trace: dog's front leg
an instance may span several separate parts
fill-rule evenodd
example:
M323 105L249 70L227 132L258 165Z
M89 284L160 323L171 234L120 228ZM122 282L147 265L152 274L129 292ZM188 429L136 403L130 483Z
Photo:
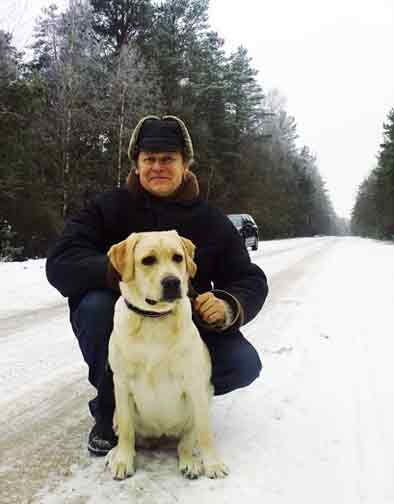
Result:
M110 451L107 456L106 462L110 467L111 472L114 479L121 480L134 474L135 442L134 417L135 409L134 401L126 384L114 374L114 385L116 412L118 442L117 446Z
M226 465L220 461L215 449L212 431L210 426L209 411L209 398L208 394L205 390L203 384L194 384L190 392L190 398L193 406L194 422L195 435L200 452L206 476L210 478L222 478L228 475L229 471Z
M182 474L186 477L190 479L196 479L203 473L203 469L201 461L194 456L193 451L196 442L195 435L195 429L193 428L184 432L178 444L177 448L179 460L179 469Z

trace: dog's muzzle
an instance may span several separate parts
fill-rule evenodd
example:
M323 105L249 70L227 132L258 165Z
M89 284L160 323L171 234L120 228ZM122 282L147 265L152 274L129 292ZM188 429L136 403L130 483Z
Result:
M163 293L162 300L169 302L174 301L181 298L181 283L180 279L174 276L168 276L163 278L161 282Z

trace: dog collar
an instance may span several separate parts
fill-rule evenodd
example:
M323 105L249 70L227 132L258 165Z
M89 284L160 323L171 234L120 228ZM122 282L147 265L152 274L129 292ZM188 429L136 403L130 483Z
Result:
M164 312L159 312L144 310L135 306L130 303L124 298L123 298L128 309L142 316L152 317L153 318L157 318L165 316L173 312L171 310Z

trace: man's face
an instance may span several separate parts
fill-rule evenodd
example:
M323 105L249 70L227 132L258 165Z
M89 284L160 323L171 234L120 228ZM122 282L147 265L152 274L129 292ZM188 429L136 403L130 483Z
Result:
M188 166L180 152L167 152L153 153L142 151L138 153L136 172L139 176L140 183L146 190L156 196L163 197L170 196L178 189L182 182L184 175L188 171Z

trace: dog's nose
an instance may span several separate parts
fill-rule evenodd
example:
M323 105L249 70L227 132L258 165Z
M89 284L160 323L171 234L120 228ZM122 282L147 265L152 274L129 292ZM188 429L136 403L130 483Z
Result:
M174 276L168 276L163 278L161 282L163 289L163 300L168 301L172 301L181 297L181 290L180 288L181 284L180 279Z

